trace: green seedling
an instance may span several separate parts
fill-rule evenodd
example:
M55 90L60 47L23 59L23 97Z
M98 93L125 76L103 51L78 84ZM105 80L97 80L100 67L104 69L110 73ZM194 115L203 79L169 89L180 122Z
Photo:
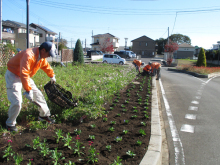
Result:
M75 135L80 135L81 134L81 130L75 129L74 132Z
M93 135L89 135L89 139L92 140L96 139L95 138L95 136Z
M142 136L146 135L145 131L142 129L140 129L139 132Z
M111 132L114 132L115 130L115 128L113 127L109 127L109 129L107 129Z
M138 139L136 143L139 147L142 143L143 142Z
M61 129L59 129L55 132L57 136L56 144L57 143L59 143L59 141L62 137L63 139L63 133Z
M110 123L111 125L115 125L116 123L116 121L111 121Z
M130 131L127 130L123 130L123 133L126 134Z
M90 127L92 128L96 128L96 125L95 124L91 124Z
M127 150L129 151L125 153L131 157L133 157L137 155L132 152L133 151Z
M111 145L107 145L106 148L106 150L110 152L111 150Z
M114 140L117 142L122 141L122 137L116 137Z
M108 118L103 118L103 122L107 122Z

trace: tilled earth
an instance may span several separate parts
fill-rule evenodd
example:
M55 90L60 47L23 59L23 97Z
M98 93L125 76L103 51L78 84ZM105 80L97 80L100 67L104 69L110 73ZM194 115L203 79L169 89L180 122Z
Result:
M26 165L30 162L35 165L49 164L53 164L52 152L48 152L48 155L44 156L40 153L41 150L39 146L35 151L32 147L34 139L39 136L41 144L46 138L46 143L48 146L49 150L54 150L57 148L58 153L63 153L58 162L58 163L62 165L70 161L78 165L88 164L107 165L114 163L117 159L117 156L120 156L121 162L124 165L139 165L147 150L150 138L151 130L151 96L149 82L151 86L151 79L146 76L138 75L135 80L119 93L113 98L113 104L105 104L105 114L101 117L95 120L90 120L84 116L83 122L75 124L55 124L50 126L45 130L39 130L35 132L32 132L26 129L22 133L14 135L9 135L7 134L2 137L0 141L0 164L15 164L15 161L13 157L9 157L9 161L5 158L3 158L4 153L2 152L7 148L8 140L11 140L12 149L17 154L22 155L23 159L20 165ZM80 150L83 154L79 156L66 146L62 139L56 144L56 129L61 129L65 138L69 132L72 138L70 147L75 148L75 144L77 135L76 132L81 130L78 141L82 143L82 146L86 147ZM89 149L92 147L96 148L94 157L97 158L97 162L89 161ZM133 152L136 155L132 157L125 153L129 151ZM122 140L118 142L115 141L116 137L122 137ZM111 145L111 151L106 150L106 145ZM140 134L140 129L142 129L146 135ZM136 144L138 140L142 142L141 146ZM109 131L109 127L114 127L113 132ZM96 139L90 139L89 136L94 135ZM124 130L128 130L127 134L122 133ZM91 125L95 125L96 127L92 129ZM103 118L107 118L107 121L103 121ZM126 120L130 121L126 125ZM63 156L66 159L61 159Z

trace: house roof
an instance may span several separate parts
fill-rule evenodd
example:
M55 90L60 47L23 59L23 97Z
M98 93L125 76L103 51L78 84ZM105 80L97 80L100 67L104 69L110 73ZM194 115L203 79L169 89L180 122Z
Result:
M179 45L179 49L180 47L183 48L187 48L185 47L190 48L195 48L195 47L186 43L183 43Z
M4 21L2 21L2 25L5 26L17 28L25 28L26 30L26 24L21 23L19 22L8 20ZM29 29L34 31L38 31L34 28L29 26Z
M94 38L95 37L99 38L103 37L107 38L111 37L119 39L119 38L109 33L104 33L106 34L99 34L92 36Z
M132 42L137 41L142 39L146 39L146 38L151 40L154 41L154 40L144 35L140 37L131 41Z
M57 33L56 33L44 26L33 23L32 23L29 25L35 28L37 28L37 27L41 29L49 34L52 34L57 35Z

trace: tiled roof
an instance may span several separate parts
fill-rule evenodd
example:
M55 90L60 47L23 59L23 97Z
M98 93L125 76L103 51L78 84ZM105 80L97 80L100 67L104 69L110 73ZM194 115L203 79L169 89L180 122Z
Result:
M195 47L186 43L183 43L179 45L179 49L180 47L184 48L186 47L189 48L193 48Z
M99 38L104 37L108 38L109 37L118 38L119 40L119 38L109 33L105 33L107 34L100 34L92 36L94 38L95 37Z
M28 28L25 26L27 25L19 22L8 20L5 21L2 21L2 25L11 27L20 28L26 28L24 29ZM37 30L29 26L29 29L35 31Z
M37 27L41 29L50 34L56 34L57 36L57 33L56 33L44 26L33 23L30 24L31 26L36 28Z

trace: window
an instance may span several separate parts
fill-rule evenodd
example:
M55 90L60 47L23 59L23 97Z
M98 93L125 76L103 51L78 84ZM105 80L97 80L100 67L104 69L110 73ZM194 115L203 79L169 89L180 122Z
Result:
M43 37L43 34L41 33L39 33L39 37Z
M146 45L147 46L148 46L147 42Z
M139 42L139 46L141 46L141 42Z

